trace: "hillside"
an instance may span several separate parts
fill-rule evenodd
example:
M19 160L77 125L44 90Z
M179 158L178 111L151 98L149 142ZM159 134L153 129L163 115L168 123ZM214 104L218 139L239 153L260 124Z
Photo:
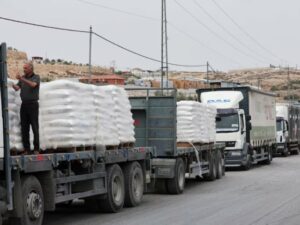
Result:
M88 74L89 70L89 67L85 65L77 65L73 64L69 65L65 64L62 62L58 63L57 60L54 64L49 59L49 63L46 64L42 63L34 62L34 67L35 73L39 74L42 80L47 81L59 78L66 78L73 77L71 78L81 77ZM18 71L22 74L24 62L28 61L27 53L15 50L8 50L8 73L11 78L15 78ZM92 74L111 74L111 69L96 66L92 68Z
M214 73L210 72L208 78L211 80L223 80L225 81L258 86L263 90L275 92L277 95L279 100L287 99L287 84L288 77L286 68L249 68L251 69L234 70L226 72L220 72ZM59 78L71 78L81 77L87 75L89 70L88 66L79 64L75 65L76 64L67 65L62 61L53 63L49 60L48 64L34 62L35 72L41 76L42 80L47 81ZM21 74L23 65L28 59L27 53L15 50L8 50L8 71L11 78L15 77L18 70ZM291 98L296 100L300 100L300 70L292 69L290 70ZM206 72L188 72L179 71L175 72L170 72L170 78L176 79L186 77L190 77L200 79L206 79ZM111 69L97 66L93 66L92 71L93 75L108 74L112 73Z

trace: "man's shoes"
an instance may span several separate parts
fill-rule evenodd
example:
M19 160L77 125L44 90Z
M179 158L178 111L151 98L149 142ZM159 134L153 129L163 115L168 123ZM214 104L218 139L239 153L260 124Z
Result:
M39 150L35 150L34 149L33 154L37 155L41 153L40 152Z

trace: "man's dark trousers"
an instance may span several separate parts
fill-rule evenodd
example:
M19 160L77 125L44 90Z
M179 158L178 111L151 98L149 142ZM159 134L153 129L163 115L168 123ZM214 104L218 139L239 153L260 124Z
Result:
M34 102L22 102L22 103L20 112L21 120L22 142L25 150L30 150L30 125L31 125L34 137L34 150L39 150L39 117L38 119L39 113L39 105L37 101L32 101Z

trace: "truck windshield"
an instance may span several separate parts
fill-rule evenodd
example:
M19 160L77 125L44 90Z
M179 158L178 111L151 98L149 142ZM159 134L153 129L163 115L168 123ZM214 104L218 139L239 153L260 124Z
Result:
M282 131L283 129L282 125L282 121L281 120L277 120L276 123L276 127L277 131Z
M217 133L232 132L237 132L239 129L239 119L238 114L223 114L219 115L221 119L220 120L216 122L216 129Z

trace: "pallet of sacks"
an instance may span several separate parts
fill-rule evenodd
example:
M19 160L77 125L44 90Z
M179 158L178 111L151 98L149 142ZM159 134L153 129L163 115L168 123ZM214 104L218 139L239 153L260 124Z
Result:
M215 120L217 111L214 107L209 105L194 101L178 101L177 104L177 147L189 147L193 145L199 145L203 144L214 143L216 138L216 125Z
M57 80L50 82L41 84L40 89L39 112L39 122L40 148L47 151L80 150L98 146L118 146L125 143L135 143L134 132L134 127L129 100L126 91L120 87L111 85L107 86L98 86L66 80ZM12 95L11 102L16 102L20 93L9 88L9 92ZM13 112L20 111L12 107L9 112L12 116L19 115ZM10 123L20 130L20 120L15 123ZM20 141L18 146L13 146L18 150L24 149ZM16 140L21 141L21 136L19 132L16 136L20 139ZM31 143L32 141L32 133L31 135Z

